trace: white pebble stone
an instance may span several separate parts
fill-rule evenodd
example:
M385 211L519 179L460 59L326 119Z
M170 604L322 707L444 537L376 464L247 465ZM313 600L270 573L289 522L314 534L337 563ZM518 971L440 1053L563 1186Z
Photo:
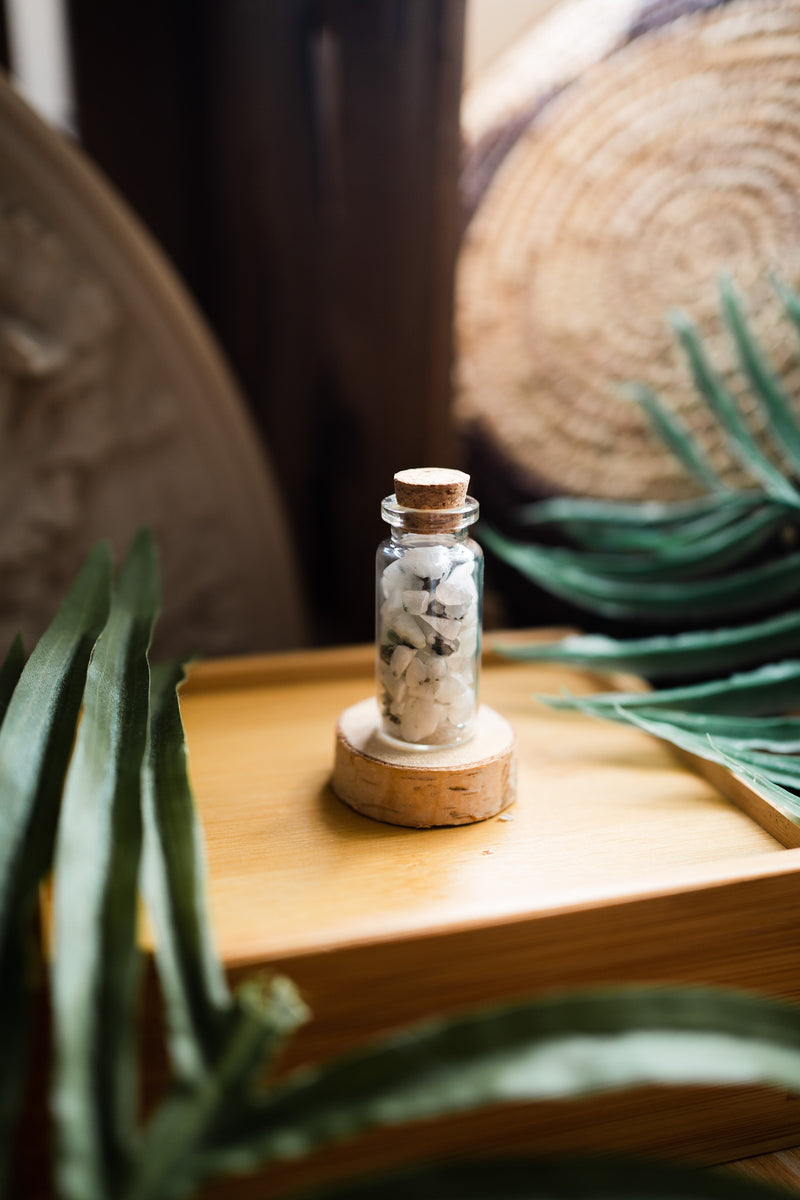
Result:
M422 656L427 664L427 668L430 679L435 682L444 679L448 674L448 666L446 658L435 654Z
M464 658L471 660L477 651L478 641L478 632L477 625L473 625L463 630L459 640L459 655Z
M390 673L395 677L400 677L407 669L412 661L415 657L415 651L406 645L401 645L396 647L392 654L390 662Z
M402 607L406 613L414 615L420 615L426 612L430 599L430 594L424 590L403 590L401 599Z
M400 592L404 588L408 586L408 580L400 561L394 561L388 565L381 575L381 584L384 596L388 596L393 592Z
M474 712L474 704L472 695L468 693L464 693L461 697L452 702L449 706L447 715L451 723L455 725L462 725L469 721L472 717Z
M477 600L477 590L471 573L464 573L466 564L458 567L444 580L438 586L435 593L435 601L447 608L458 607L464 611Z
M387 614L383 620L389 633L394 632L399 640L405 642L418 649L422 649L426 644L426 635L416 619L407 613L401 611Z
M449 720L445 719L440 722L435 733L431 738L431 742L446 745L459 740L463 733L463 730L454 725Z
M407 691L407 686L404 680L393 674L389 668L383 672L381 679L382 685L392 702L402 702L406 695Z
M404 571L408 574L413 574L420 578L441 579L449 569L451 561L451 557L446 547L440 546L412 547L398 562L402 563Z
M431 736L435 731L440 719L440 708L436 704L422 699L410 698L405 706L401 716L400 730L403 737L407 740L413 742L420 742Z
M438 635L448 640L454 641L458 638L461 630L461 623L457 620L453 620L445 618L431 616L425 613L421 619L428 626Z
M407 673L407 683L412 688L417 688L429 681L434 682L431 678L430 671L430 656L426 655L416 655L413 662L409 665Z
M464 695L467 688L467 684L455 675L449 675L436 684L435 693L436 700L448 705Z

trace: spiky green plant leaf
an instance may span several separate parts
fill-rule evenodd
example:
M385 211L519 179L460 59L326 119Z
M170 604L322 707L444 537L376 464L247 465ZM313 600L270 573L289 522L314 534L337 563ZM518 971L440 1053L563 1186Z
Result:
M744 996L710 990L633 988L575 995L553 996L500 1010L427 1023L382 1040L332 1063L299 1071L275 1087L227 1125L210 1148L217 1169L244 1170L271 1159L293 1159L378 1125L390 1126L442 1116L492 1104L571 1097L645 1084L740 1083L800 1087L800 1026L793 1008Z
M652 710L656 708L746 716L772 715L791 711L800 702L800 661L792 660L765 665L752 671L737 673L729 677L681 687L663 688L651 691L597 693L588 696L576 697L569 695L539 697L557 711L580 708L595 715L607 714L613 717L619 707Z
M800 553L796 552L785 557L716 577L685 580L679 582L647 581L599 575L547 548L519 543L493 529L487 528L481 533L484 544L523 575L552 593L578 606L608 617L667 622L673 624L696 622L700 615L706 621L739 617L763 609L766 603L776 605L800 595Z
M787 754L800 752L800 717L729 716L716 713L685 711L657 708L658 719L685 730L702 734L736 750L741 749L749 750L757 749Z
M62 784L72 746L89 657L108 614L111 569L110 548L102 543L91 553L51 625L39 641L16 681L0 730L0 928L0 978L3 982L0 1010L0 1144L0 1196L7 1188L23 1085L29 1008L27 971L34 907L38 885L51 863ZM11 662L19 651L12 649Z
M0 732L0 793L4 797L0 813L0 957L8 923L22 890L36 885L49 864L61 789L71 749L90 653L107 617L110 586L110 548L102 543L91 553L54 620L36 646L15 687Z
M153 668L151 686L151 716L148 744L142 779L145 838L144 893L156 932L156 956L166 1003L170 1053L177 1075L188 1081L200 1079L216 1057L224 1032L231 998L222 968L210 939L204 852L187 772L186 751L176 690L185 676L182 664Z
M627 671L642 675L651 680L726 672L769 660L800 654L800 613L789 612L766 620L742 626L727 627L633 639L619 639L597 634L571 635L553 642L493 642L492 650L506 657L524 661L554 661L604 671Z
M736 757L723 755L722 757L728 767L746 781L752 784L761 796L770 800L776 810L797 824L797 807L798 799L797 795L762 775L739 763Z
M695 755L729 766L735 763L737 770L746 769L753 777L764 778L783 787L797 787L800 782L800 758L754 750L735 744L723 736L711 737L688 729L675 722L661 720L645 712L618 708L618 716L625 722L636 726ZM800 823L800 798L784 790L782 809L796 823Z
M760 490L715 493L686 501L669 502L655 501L628 502L572 497L557 497L521 506L514 514L519 525L533 529L555 527L579 544L594 549L621 551L659 550L663 546L683 545L716 531L756 508L771 504L777 511L790 512L786 505L766 498Z
M207 1172L201 1151L219 1123L247 1105L254 1081L269 1066L285 1039L308 1015L291 983L278 977L261 986L253 981L232 996L210 934L205 859L188 771L186 746L177 693L184 672L181 664L170 664L152 671L150 728L143 772L145 840L144 894L156 929L156 957L166 1005L168 1043L176 1080L145 1131L142 1148L124 1195L131 1200L158 1200L188 1194Z
M231 1045L248 1030L259 1048L251 1063L262 1071L287 1035L305 1016L305 1009L286 981L276 984L263 1003L256 1003L253 994L232 996L212 940L207 897L207 877L202 839L187 769L187 752L177 693L184 671L179 663L153 669L150 730L143 774L143 796L145 831L144 893L156 930L156 956L166 1004L170 1052L176 1075L182 1086L213 1086Z
M650 388L642 384L632 384L625 390L645 412L652 426L662 441L688 473L707 491L728 490L723 480L712 467L704 451L678 416L666 407Z
M751 391L767 416L773 442L794 474L800 474L800 429L785 392L753 334L744 315L742 302L729 278L723 278L720 283L721 308L739 358L742 369L750 385Z
M583 573L612 580L654 583L689 579L712 574L744 562L769 543L787 524L784 510L775 506L766 506L745 514L738 520L687 543L679 544L664 541L654 546L645 554L587 551L576 551L562 547L542 549L538 557L547 559L558 569L573 567Z
M140 776L147 735L149 704L148 648L159 601L158 575L152 536L144 530L133 541L113 597L108 622L99 639L87 674L83 715L65 785L56 852L54 900L55 947L51 966L55 1053L53 1099L55 1122L55 1172L63 1200L104 1200L119 1193L129 1171L136 1138L137 1100L134 1027L139 961L136 945L137 889L141 839Z
M167 1200L188 1195L208 1176L218 1173L217 1162L208 1152L222 1130L248 1112L255 1078L265 1063L271 1062L277 1047L308 1015L293 986L285 979L275 978L263 987L253 980L237 992L237 1003L210 1069L190 1087L179 1080L160 1106L146 1130L131 1179L121 1195L122 1200Z
M684 314L677 313L672 316L672 324L687 357L696 387L717 419L726 437L732 453L755 480L759 481L767 494L791 507L800 507L800 494L763 450L747 424L734 397L730 394L713 367L695 327Z

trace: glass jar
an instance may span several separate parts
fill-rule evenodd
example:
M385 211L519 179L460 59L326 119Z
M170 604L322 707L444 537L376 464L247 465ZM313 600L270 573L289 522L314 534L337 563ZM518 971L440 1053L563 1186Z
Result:
M480 546L468 536L468 529L479 516L479 503L466 495L466 482L455 492L431 481L411 493L401 485L402 476L445 475L469 481L462 473L425 469L415 472L404 472L395 477L396 493L382 500L381 517L391 526L391 535L379 546L376 558L376 682L383 734L394 742L420 749L458 745L473 736L479 700L483 556Z

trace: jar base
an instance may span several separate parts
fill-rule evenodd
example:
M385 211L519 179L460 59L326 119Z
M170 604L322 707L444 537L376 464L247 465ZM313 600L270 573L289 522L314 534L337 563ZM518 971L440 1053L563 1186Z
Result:
M468 733L456 740L442 743L410 742L394 737L384 728L379 727L378 732L383 741L393 748L403 751L433 751L451 749L467 744L474 739L475 733L474 722L473 726Z
M516 799L516 748L514 731L508 721L486 705L481 706L476 717L474 735L469 741L455 746L426 748L388 740L382 732L378 704L370 698L345 710L339 718L332 786L339 799L363 815L388 824L419 828L462 825L484 820L506 809Z

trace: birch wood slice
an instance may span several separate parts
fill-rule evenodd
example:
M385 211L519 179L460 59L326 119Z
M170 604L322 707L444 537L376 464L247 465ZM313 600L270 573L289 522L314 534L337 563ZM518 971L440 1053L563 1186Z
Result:
M372 697L345 710L339 718L332 788L341 801L364 815L389 824L420 828L473 824L495 815L511 805L516 795L516 739L511 725L494 710L482 705L477 716L475 736L462 746L421 751L393 745L381 735L379 710Z

